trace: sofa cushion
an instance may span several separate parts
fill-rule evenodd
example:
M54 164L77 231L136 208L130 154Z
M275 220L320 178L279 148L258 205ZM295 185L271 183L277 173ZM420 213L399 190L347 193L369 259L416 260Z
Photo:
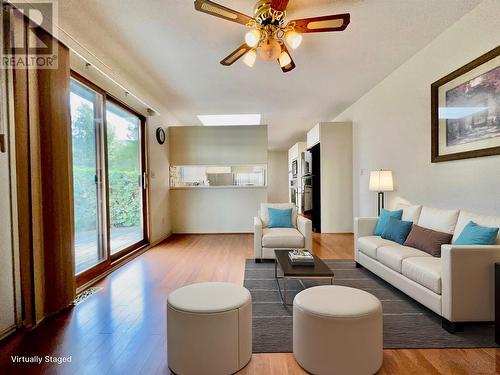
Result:
M445 233L453 234L456 225L459 213L459 210L438 209L424 206L422 210L417 224L422 227Z
M426 252L433 256L437 257L441 257L441 246L444 244L450 244L451 242L452 235L448 233L445 233L432 230L433 229L424 228L414 224L411 231L406 240L404 244L406 246L412 247Z
M375 228L373 234L373 235L377 236L381 236L384 230L388 223L390 218L394 218L400 220L403 212L402 210L395 211L391 211L384 209L382 209Z
M270 228L293 228L292 221L292 208L283 209L279 209L268 207L268 215L269 219L268 226Z
M403 210L402 218L401 219L405 221L411 221L416 224L418 221L421 213L422 207L422 205L411 205L400 203L396 206L396 210Z
M419 250L410 247L394 244L395 245L379 247L377 250L377 260L381 263L397 272L401 273L402 267L402 263L404 259L412 257L431 257L431 255Z
M292 203L274 203L276 204L268 203L261 203L259 214L260 220L261 218L263 228L266 228L268 226L269 220L268 208L283 209L287 209L292 208L292 224L296 229L297 225L297 207Z
M381 236L384 239L390 240L398 243L403 244L411 230L413 223L410 221L404 221L392 218L390 218L388 223L385 228Z
M297 229L293 228L264 228L263 231L262 242L262 246L268 248L304 248L305 244L305 240L301 233Z
M357 249L362 252L366 255L374 259L377 259L377 248L384 246L395 245L397 244L395 242L383 239L379 236L367 236L358 238L357 243Z
M460 213L452 241L454 244L467 224L472 221L479 225L489 227L500 227L500 216L494 216L480 215L472 213L465 211L460 211ZM500 246L500 232L499 232L496 240L496 244Z
M402 266L402 274L408 278L429 289L438 294L441 294L441 258L431 257L413 257L404 259Z
M494 245L496 242L497 236L499 232L499 227L491 227L481 226L471 220L465 227L455 242L456 245Z

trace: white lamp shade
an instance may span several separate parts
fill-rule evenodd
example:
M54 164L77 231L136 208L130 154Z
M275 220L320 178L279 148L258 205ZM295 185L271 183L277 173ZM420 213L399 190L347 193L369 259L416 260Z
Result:
M393 179L393 175L392 171L382 170L376 171L371 171L370 175L369 188L370 191L381 192L386 192L393 191L394 189Z
M287 66L291 63L291 58L289 54L285 51L283 51L280 55L278 59L281 67L283 68Z
M249 67L253 67L255 63L256 59L256 53L254 49L253 49L249 51L244 55L243 62Z

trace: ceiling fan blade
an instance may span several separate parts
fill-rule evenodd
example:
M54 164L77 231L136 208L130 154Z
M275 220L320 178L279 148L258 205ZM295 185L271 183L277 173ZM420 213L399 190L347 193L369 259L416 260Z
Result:
M242 24L242 25L246 25L254 19L244 14L231 9L208 0L195 0L194 4L196 10L230 21Z
M244 43L229 55L220 62L221 64L225 66L229 66L231 65L246 54L246 53L252 49L253 48L249 47L246 43Z
M272 0L271 7L272 8L278 11L285 11L289 2L289 0Z
M319 17L315 17L303 19L293 20L289 22L289 25L293 25L295 23L294 27L296 32L303 33L323 32L342 31L346 29L350 22L350 16L349 12L344 14L339 14Z
M285 44L284 43L280 46L282 46L282 52L286 52L290 58L290 62L286 65L284 66L282 66L278 58L278 63L280 63L280 66L283 72L285 73L289 72L294 69L295 69L296 66Z

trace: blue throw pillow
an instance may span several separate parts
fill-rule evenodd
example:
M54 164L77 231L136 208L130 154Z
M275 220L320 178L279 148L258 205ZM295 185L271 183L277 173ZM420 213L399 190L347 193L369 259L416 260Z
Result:
M378 219L376 227L373 233L373 235L377 236L381 236L388 222L391 217L400 220L402 216L403 212L403 210L391 211L384 209L382 209L379 219Z
M481 226L472 221L470 221L465 227L455 242L456 245L492 245L496 243L496 239L500 228L493 228Z
M390 217L386 226L381 236L384 239L390 240L398 243L402 245L406 240L412 228L413 222L411 221L404 221Z
M292 219L292 208L286 209L282 209L268 208L268 215L269 217L268 228L293 228Z

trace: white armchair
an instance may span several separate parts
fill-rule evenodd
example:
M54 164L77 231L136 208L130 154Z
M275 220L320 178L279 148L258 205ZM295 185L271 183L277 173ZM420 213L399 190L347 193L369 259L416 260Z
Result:
M312 223L309 219L297 215L297 210L294 204L290 203L276 204L272 204L262 203L258 216L254 217L254 256L257 263L264 259L274 259L274 249L305 249L313 253L312 242ZM292 220L293 228L267 228L269 218L268 215L268 207L280 209L292 208Z

